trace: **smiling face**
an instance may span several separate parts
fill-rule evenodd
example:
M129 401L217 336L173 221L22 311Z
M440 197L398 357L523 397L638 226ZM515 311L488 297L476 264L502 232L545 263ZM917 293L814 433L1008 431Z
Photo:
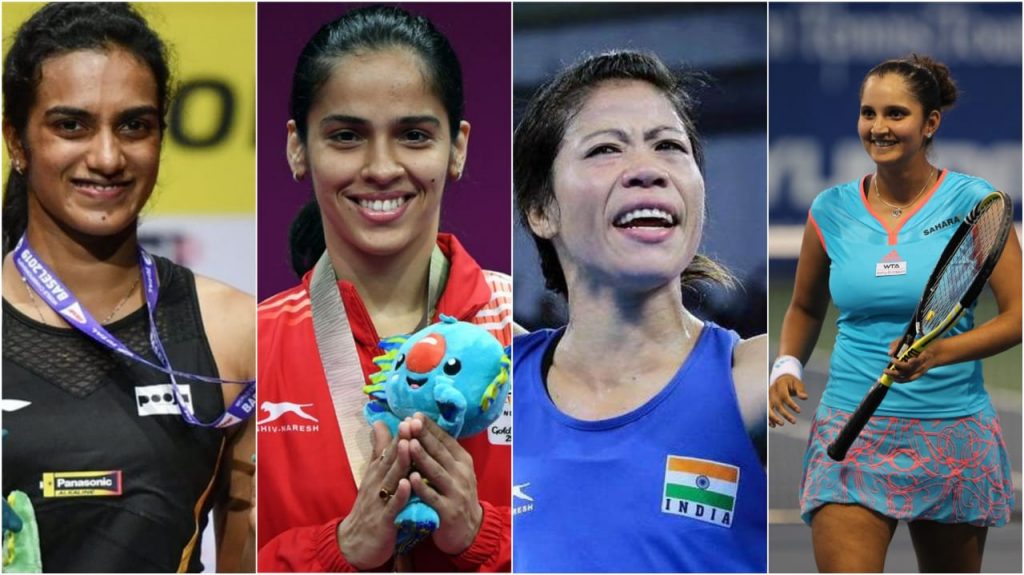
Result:
M692 153L690 137L673 105L656 87L642 81L608 81L594 88L568 126L553 166L554 203L542 214L531 215L531 228L540 236L552 240L571 290L574 283L595 281L600 284L648 289L676 281L693 257L700 240L704 214L704 182Z
M23 140L17 139L10 130L5 130L13 159L27 168L30 229L58 227L78 233L95 236L113 235L133 225L153 190L157 178L161 145L161 133L156 80L146 65L124 50L113 48L106 51L80 50L51 58L43 62L34 105L30 111Z
M324 220L328 244L346 254L388 256L418 248L431 249L436 239L442 194L447 177L460 173L464 160L469 127L464 121L454 143L451 137L447 112L424 75L420 59L408 50L398 48L345 55L338 61L309 112L307 142L300 144L293 122L290 126L289 149L294 171L310 174Z
M883 165L901 164L924 156L928 136L933 135L939 124L940 114L936 110L926 116L921 104L910 90L905 80L898 74L889 73L881 76L873 75L866 79L862 88L858 132L867 153L876 164Z

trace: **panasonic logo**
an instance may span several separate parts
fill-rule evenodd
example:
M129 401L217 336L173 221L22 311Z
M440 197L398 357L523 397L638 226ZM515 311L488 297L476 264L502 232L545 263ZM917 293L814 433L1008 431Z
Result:
M59 478L56 479L56 488L63 488L74 489L100 487L111 488L115 486L113 479L109 477L82 479Z
M107 471L76 471L44 472L40 484L43 497L49 498L56 497L101 497L118 496L122 495L122 472L118 470L111 470Z

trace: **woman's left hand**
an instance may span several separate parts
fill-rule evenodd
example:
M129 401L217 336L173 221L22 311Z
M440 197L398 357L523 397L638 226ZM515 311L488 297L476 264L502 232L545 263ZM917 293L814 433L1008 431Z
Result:
M440 517L440 525L433 535L434 542L438 549L449 555L456 555L466 550L473 543L484 516L477 495L477 485L472 456L452 437L426 416L418 413L410 422L411 435L410 448L411 457L416 469L409 477L414 492L425 502L437 511Z
M895 356L903 339L899 339L892 343L889 350L893 365L892 369L887 369L883 372L888 375L897 383L903 383L916 380L922 376L930 369L940 364L941 349L944 342L940 340L934 342L923 350L917 357L903 361L896 360Z

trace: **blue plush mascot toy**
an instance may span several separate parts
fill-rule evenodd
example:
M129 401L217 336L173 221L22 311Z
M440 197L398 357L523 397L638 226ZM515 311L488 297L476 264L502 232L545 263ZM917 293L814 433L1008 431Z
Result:
M364 389L371 398L363 413L371 424L377 421L385 422L394 436L397 432L399 422L419 412L433 419L444 431L457 438L471 436L484 430L501 415L508 391L510 357L494 336L479 326L442 315L439 323L427 327L405 338L392 338L381 344L388 352L373 361L382 369L371 377L371 384ZM440 522L437 512L414 494L395 520L398 529L397 552L406 553L417 543L436 530Z

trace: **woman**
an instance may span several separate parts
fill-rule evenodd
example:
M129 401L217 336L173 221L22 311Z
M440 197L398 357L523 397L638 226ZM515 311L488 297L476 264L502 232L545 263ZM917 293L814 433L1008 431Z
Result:
M515 562L517 571L617 571L621 572L760 571L766 570L765 473L753 439L764 435L763 377L765 338L747 340L691 314L683 307L682 286L695 281L732 282L724 270L697 252L704 220L703 155L688 96L677 77L655 56L627 51L594 56L560 73L533 98L514 137L515 192L520 215L536 240L548 287L568 297L569 323L565 328L516 337L514 349L516 391L514 464Z
M218 378L238 382L254 378L253 298L140 249L137 233L138 218L156 184L171 83L165 45L142 17L127 4L66 4L45 5L20 27L4 62L3 134L12 163L3 204L3 393L5 401L18 400L17 410L4 414L4 494L16 489L28 494L36 511L44 570L88 572L201 571L198 542L211 507L228 514L219 517L222 566L238 565L247 533L246 510L252 480L231 468L247 465L253 452L252 430L228 424L252 410L251 386L218 383ZM47 306L50 295L58 294L59 306Z
M802 518L811 525L816 562L821 571L882 571L888 545L899 520L907 521L921 571L979 571L987 528L1009 521L1013 496L1010 468L997 417L984 388L979 360L1014 346L1021 338L1020 244L1013 233L989 281L1000 314L975 328L972 309L945 337L933 343L918 358L897 362L886 372L903 385L895 385L843 462L833 462L824 451L896 351L894 342L903 332L935 262L956 227L934 224L961 218L994 187L984 180L932 166L927 157L945 112L955 101L958 93L946 65L922 56L885 61L868 72L861 86L858 133L876 172L823 192L812 204L802 244L793 297L785 317L770 390L771 426L795 423L799 408L792 398L807 399L800 372L815 346L830 298L839 309L838 333L825 392L815 417L804 465L801 498ZM899 262L899 275L883 275L876 263Z
M377 369L372 360L383 353L380 339L414 332L444 314L483 325L506 346L509 342L510 284L506 275L481 270L452 235L438 233L441 199L447 181L459 179L464 169L471 125L463 119L461 67L448 41L429 20L389 6L353 10L319 29L299 57L292 84L286 155L296 181L310 179L318 206L304 210L292 236L295 260L304 260L318 240L326 250L299 286L265 300L259 307L260 428L259 569L274 571L362 570L384 568L442 571L508 570L510 561L509 454L505 440L486 433L457 442L430 421L418 418L401 424L398 438L379 425L370 430L361 413L367 400L360 390ZM409 554L394 557L397 535L393 520L414 492L438 511L441 526ZM322 219L322 233L306 219L311 215ZM312 260L295 268L304 273Z

